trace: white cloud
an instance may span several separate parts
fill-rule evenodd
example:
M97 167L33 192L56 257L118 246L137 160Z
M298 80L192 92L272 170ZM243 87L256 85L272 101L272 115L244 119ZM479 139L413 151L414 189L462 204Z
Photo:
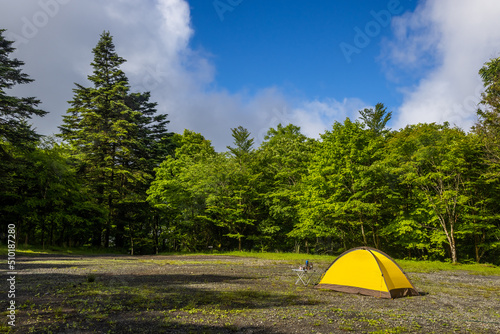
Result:
M353 121L359 117L358 111L369 107L362 100L355 98L344 98L343 101L338 101L334 99L327 99L322 101L316 100L303 103L303 105L295 109L291 113L291 117L292 123L301 125L302 132L309 137L315 138L319 138L319 134L323 133L327 130L329 130L335 121L343 122L348 117Z
M216 87L215 69L210 56L205 50L192 48L190 42L194 32L191 21L189 5L185 0L170 0L140 1L120 0L109 2L94 0L77 1L71 0L35 0L3 3L0 18L10 34L10 39L17 40L18 51L15 55L26 62L24 71L37 81L31 84L16 88L15 93L21 96L36 96L43 101L42 108L50 112L43 118L33 120L37 130L43 134L57 133L68 105L66 101L71 100L74 83L90 85L86 78L91 72L92 51L103 31L109 31L113 37L117 53L128 61L122 66L129 79L133 91L152 91L152 101L158 102L158 112L169 114L170 125L169 130L180 133L187 129L202 133L220 152L232 143L231 129L240 125L246 127L255 138L257 145L262 141L268 129L280 123L285 124L292 123L301 127L306 135L316 138L336 120L342 121L347 117L356 118L355 112L366 105L357 99L300 101L286 94L277 87L263 87L254 92L241 91L234 93ZM38 26L32 36L26 36L35 15L47 17L47 22ZM51 5L52 16L45 8L47 4Z
M500 56L500 2L496 0L480 0L476 1L460 0L426 0L421 2L415 11L394 19L392 25L394 33L393 39L385 43L384 56L389 58L392 66L388 71L392 77L398 71L419 73L423 76L416 87L406 87L402 90L404 94L404 101L397 114L396 125L402 127L409 123L449 121L467 130L475 122L476 105L480 98L481 84L478 71L488 59Z

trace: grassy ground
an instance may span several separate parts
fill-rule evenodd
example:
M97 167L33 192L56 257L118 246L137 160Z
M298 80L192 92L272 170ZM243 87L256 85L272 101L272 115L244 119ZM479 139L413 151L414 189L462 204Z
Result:
M332 261L334 257L297 254L263 253L249 253L170 255L131 257L119 255L88 254L83 251L79 254L62 254L34 251L17 253L16 300L16 333L282 333L500 333L500 268L481 265L455 265L433 262L398 261L419 291L426 292L424 296L391 300L319 290L311 286L295 285L296 278L291 270L308 260L314 262L318 273L312 280L319 279L320 274ZM9 331L6 321L7 298L0 298L0 309L3 313L0 331ZM0 296L7 296L7 288L3 284L0 289ZM1 268L3 278L7 271Z
M405 271L418 272L452 271L463 270L478 275L500 275L500 267L489 264L452 264L448 262L430 261L400 260L398 258L397 262ZM334 256L322 255L315 255L300 253L253 252L237 251L232 252L198 253L192 253L188 254L182 253L165 253L159 254L164 256L171 255L202 255L248 257L271 260L283 261L293 263L302 263L307 260L324 264L332 262L335 258ZM49 247L45 249L37 247L20 245L16 250L17 254L23 256L60 255L87 256L116 254L117 255L124 255L118 251L111 249L80 247L82 248L77 248ZM6 246L0 246L0 256L6 256L8 250Z
M40 256L49 254L60 255L95 255L112 254L123 255L123 253L119 251L112 249L99 248L81 247L66 248L64 247L52 246L44 248L37 246L32 246L30 245L26 246L21 244L16 247L16 254L20 255L35 256ZM6 256L8 252L8 248L4 245L0 245L0 256Z

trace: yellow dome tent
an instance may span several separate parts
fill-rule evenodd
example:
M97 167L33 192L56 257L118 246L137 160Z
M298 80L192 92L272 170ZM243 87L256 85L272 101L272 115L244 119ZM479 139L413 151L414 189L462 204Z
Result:
M383 252L374 248L364 247L360 247L348 250L335 259L326 271L316 288L323 289L329 289L342 292L352 293L356 293L384 298L395 298L409 296L417 296L419 294L404 272L392 258Z

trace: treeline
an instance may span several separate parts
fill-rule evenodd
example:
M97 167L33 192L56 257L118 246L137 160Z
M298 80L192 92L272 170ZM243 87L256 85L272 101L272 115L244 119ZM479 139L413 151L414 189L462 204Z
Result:
M157 113L148 93L133 93L120 66L125 60L116 54L110 33L104 32L94 50L93 73L88 76L90 87L77 84L57 139L40 137L28 124L27 117L46 113L36 108L40 102L34 98L16 98L6 94L4 90L31 80L19 70L24 63L8 58L13 49L0 32L1 163L2 181L0 192L3 241L9 224L16 224L18 243L43 245L113 247L136 255L164 251L253 250L264 251L288 251L337 254L354 246L367 245L382 249L397 257L500 263L500 58L492 59L479 71L485 86L476 124L469 134L448 124L416 124L394 132L386 127L391 115L381 102L373 109L361 109L359 119L337 122L317 140L305 137L297 125L282 125L269 129L264 141L256 148L250 133L242 126L232 129L233 143L226 152L218 153L204 135L186 130L181 135L168 132L166 115Z

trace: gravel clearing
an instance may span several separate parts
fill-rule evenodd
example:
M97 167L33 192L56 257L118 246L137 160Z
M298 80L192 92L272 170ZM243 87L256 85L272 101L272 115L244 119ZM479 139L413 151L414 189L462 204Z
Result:
M291 269L298 267L299 263L227 256L146 256L136 257L109 255L105 256L73 256L46 255L33 257L18 256L16 284L16 333L284 333L500 333L500 276L482 276L463 271L445 271L426 273L407 273L411 281L423 295L392 300L316 289L312 286L295 285L296 277ZM316 282L329 263L315 263L317 274L312 280ZM6 311L7 301L1 297L0 306ZM5 315L2 320L3 330L8 329Z

